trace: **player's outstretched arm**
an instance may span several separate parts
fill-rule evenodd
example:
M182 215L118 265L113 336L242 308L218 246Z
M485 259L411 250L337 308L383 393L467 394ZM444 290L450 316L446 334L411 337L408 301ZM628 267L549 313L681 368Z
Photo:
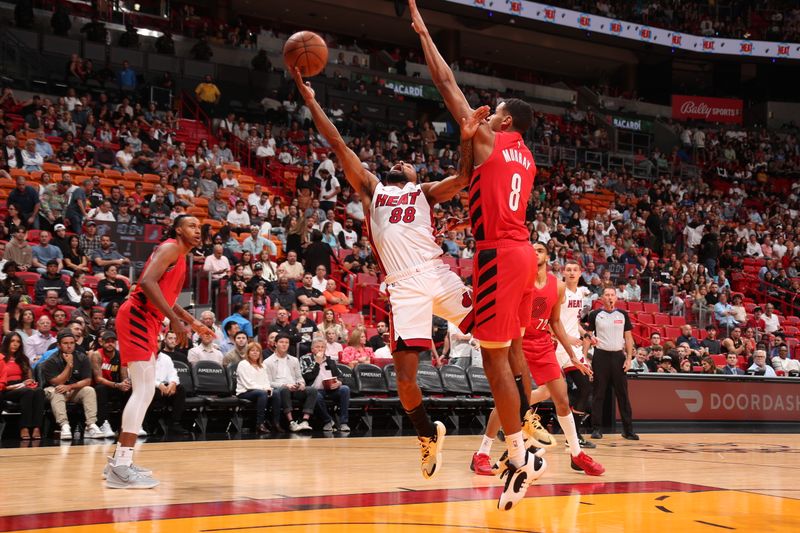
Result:
M462 119L461 124L460 166L458 175L450 177L438 182L423 184L422 189L430 204L434 204L448 201L469 185L474 163L473 138L481 125L489 115L490 110L488 106L482 106L471 113L470 117Z
M415 0L409 0L409 5L412 21L412 27L419 35L427 65L431 73L432 80L443 97L448 110L458 122L470 116L472 110L461 90L458 86L453 72L436 47L422 17Z
M371 198L375 187L378 182L377 178L363 167L359 158L347 145L338 130L325 113L315 98L315 93L310 84L304 81L298 69L294 69L293 76L299 91L310 111L314 122L318 130L328 142L342 164L346 178L352 187L364 198Z
M562 282L558 282L558 295L557 304L553 306L549 321L549 325L558 342L563 346L569 357L574 367L584 374L591 376L592 372L591 369L579 361L575 355L570 342L570 338L567 333L560 319L561 309L560 301L561 303L565 296L565 284Z

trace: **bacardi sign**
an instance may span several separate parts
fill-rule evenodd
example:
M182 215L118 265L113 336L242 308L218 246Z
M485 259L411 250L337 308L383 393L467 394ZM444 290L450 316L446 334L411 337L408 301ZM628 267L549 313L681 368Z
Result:
M743 120L743 101L736 99L714 98L698 96L672 95L672 118L680 120L701 120L714 123L730 123L741 124Z

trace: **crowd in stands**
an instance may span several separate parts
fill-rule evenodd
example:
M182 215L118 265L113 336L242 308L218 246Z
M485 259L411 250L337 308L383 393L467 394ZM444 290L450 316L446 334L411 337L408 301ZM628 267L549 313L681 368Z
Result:
M240 365L234 393L256 404L256 431L307 431L312 423L325 430L349 431L347 409L350 391L339 379L340 367L389 361L385 321L366 328L358 287L363 279L380 284L377 261L365 232L361 200L350 190L340 165L312 125L308 111L286 85L285 97L270 103L275 121L255 124L215 109L221 98L205 79L196 95L217 119L211 128L177 118L176 112L140 98L119 76L117 89L98 93L70 88L64 96L18 100L8 87L0 98L0 195L5 203L0 215L0 296L4 306L0 383L5 397L19 399L24 410L22 438L40 437L45 395L65 438L72 435L64 402L83 404L87 436L103 438L112 434L110 411L124 400L130 388L114 347L115 316L137 274L103 227L108 223L168 225L185 212L203 220L202 244L191 254L197 275L210 282L209 301L224 317L207 310L201 318L218 336L194 338L190 349L177 348L174 335L166 334L158 361L157 396L171 407L169 430L179 433L186 393L177 374L182 365ZM617 287L622 306L657 301L657 309L690 322L677 335L640 320L636 370L659 372L690 371L795 375L800 319L799 182L781 192L771 183L776 174L795 171L800 157L795 135L758 131L685 128L674 156L704 165L716 174L693 178L663 175L651 181L616 172L553 161L552 167L541 166L527 212L532 239L546 244L555 274L572 257L583 265L588 309L606 286ZM439 138L426 119L381 132L356 111L328 110L365 166L380 176L398 159L413 162L421 181L436 181L454 173L459 163L457 146ZM559 116L538 113L529 140L543 144L605 151L609 144L593 115L572 107ZM449 262L470 282L474 242L466 220L465 197L435 207L436 238ZM471 346L472 339L449 339L445 323L440 343L430 349L432 362L443 365L456 344ZM496 103L499 93L467 91L472 104ZM248 156L263 161L264 175L249 176ZM76 362L72 376L63 372L70 357ZM666 156L655 152L642 156L656 163Z

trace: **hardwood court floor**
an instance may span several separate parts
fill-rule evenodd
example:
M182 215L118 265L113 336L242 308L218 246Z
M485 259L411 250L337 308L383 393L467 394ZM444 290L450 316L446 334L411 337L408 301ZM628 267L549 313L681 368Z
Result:
M242 440L145 444L138 449L137 462L152 468L163 484L151 491L116 491L104 489L100 477L112 444L0 450L0 469L4 481L0 490L0 531L123 532L344 532L545 532L688 531L800 532L800 443L795 435L719 434L643 434L640 442L625 441L613 434L601 440L592 455L608 469L604 477L594 478L570 471L568 454L561 447L548 451L549 471L528 491L528 498L510 513L495 510L500 480L474 476L467 467L479 437L447 437L444 468L434 480L425 481L420 474L414 437ZM502 450L497 443L494 456Z

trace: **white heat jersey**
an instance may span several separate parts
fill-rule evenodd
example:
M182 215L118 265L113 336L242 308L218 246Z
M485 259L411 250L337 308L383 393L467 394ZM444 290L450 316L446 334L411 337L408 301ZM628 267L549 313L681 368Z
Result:
M444 253L435 241L432 210L419 185L408 182L401 188L394 185L384 185L380 183L376 186L368 216L368 226L374 251L381 268L387 276L419 266L438 258Z
M560 317L561 322L566 332L569 337L580 337L579 327L580 319L583 309L584 298L588 292L588 288L578 286L574 292L565 287L565 296L564 300L561 304ZM562 346L558 343L556 352L557 358L562 368L567 368L572 366L571 362L567 353ZM581 347L572 345L573 351L580 361L584 363L584 360Z

